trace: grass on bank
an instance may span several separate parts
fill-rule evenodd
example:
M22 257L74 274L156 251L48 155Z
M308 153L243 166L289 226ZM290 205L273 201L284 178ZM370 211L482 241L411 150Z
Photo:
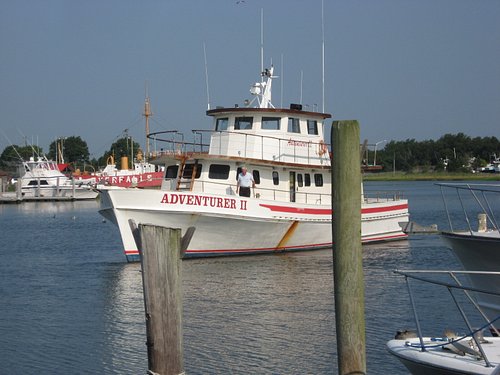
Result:
M459 173L437 172L408 173L404 172L381 172L377 173L367 173L363 174L363 180L366 181L446 181L461 181L465 180L470 181L500 181L500 174L488 173Z

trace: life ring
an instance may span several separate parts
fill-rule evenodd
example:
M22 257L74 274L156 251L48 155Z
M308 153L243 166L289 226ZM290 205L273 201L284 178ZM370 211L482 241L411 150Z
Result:
M321 140L318 144L318 154L320 157L327 153L328 152L328 148L326 144Z

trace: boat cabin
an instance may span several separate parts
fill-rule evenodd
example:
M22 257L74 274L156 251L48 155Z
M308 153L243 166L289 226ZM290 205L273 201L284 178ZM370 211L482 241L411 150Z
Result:
M291 105L291 109L257 108L220 108L207 111L207 115L214 117L213 131L211 137L209 154L220 155L311 165L329 165L330 159L327 145L323 142L324 136L323 120L331 116L327 114L302 111L300 105Z
M165 179L161 189L170 190L184 190L225 195L236 195L237 177L244 165L252 175L256 185L253 194L255 198L311 204L328 204L330 200L330 153L327 145L324 141L324 120L332 116L329 114L302 110L302 105L293 104L288 108L276 109L271 102L271 88L273 67L262 72L262 82L255 83L250 91L255 97L251 102L247 102L244 107L219 107L207 111L206 115L213 117L212 130L193 130L195 143L184 142L184 135L181 142L174 140L177 130L150 134L151 139L167 142L171 147L158 155L154 163L165 165ZM202 139L207 132L210 140L209 144L203 144ZM256 107L251 107L253 102L258 103ZM171 139L164 138L167 132ZM199 144L195 141L199 134Z

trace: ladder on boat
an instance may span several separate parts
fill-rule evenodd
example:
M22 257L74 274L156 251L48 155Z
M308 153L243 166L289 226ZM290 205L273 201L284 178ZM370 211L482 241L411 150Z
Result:
M195 160L194 163L186 163L188 159L187 157L182 157L177 180L177 184L176 189L177 191L182 190L186 190L193 191L194 182L196 177L198 166L198 160Z

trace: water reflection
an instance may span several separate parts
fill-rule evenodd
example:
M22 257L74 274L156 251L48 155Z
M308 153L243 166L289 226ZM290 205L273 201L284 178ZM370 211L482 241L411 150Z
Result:
M54 374L59 373L144 374L147 366L145 327L140 269L139 264L125 264L117 228L97 215L97 202L45 203L0 206L0 238L5 261L0 264L0 360L2 373ZM289 374L300 373L336 373L335 320L333 290L333 262L331 250L315 252L214 259L195 259L183 262L185 370L188 374L229 373ZM363 246L368 373L408 374L404 367L386 352L385 344L398 329L414 327L403 278L393 274L392 269L459 269L460 265L438 235L419 235L404 241ZM438 224L441 229L447 223L439 191L431 182L386 184L389 190L405 190L413 220L422 225ZM441 306L442 310L436 314L426 313L429 329L435 329L446 309L447 300L433 290L423 290L419 302L430 307ZM371 187L382 191L385 184L378 183ZM448 324L456 325L453 317Z
M108 275L104 289L105 301L103 320L105 324L103 335L108 355L102 359L104 372L123 373L129 373L130 369L147 369L147 352L145 342L145 331L144 310L140 264L121 264L112 269Z

